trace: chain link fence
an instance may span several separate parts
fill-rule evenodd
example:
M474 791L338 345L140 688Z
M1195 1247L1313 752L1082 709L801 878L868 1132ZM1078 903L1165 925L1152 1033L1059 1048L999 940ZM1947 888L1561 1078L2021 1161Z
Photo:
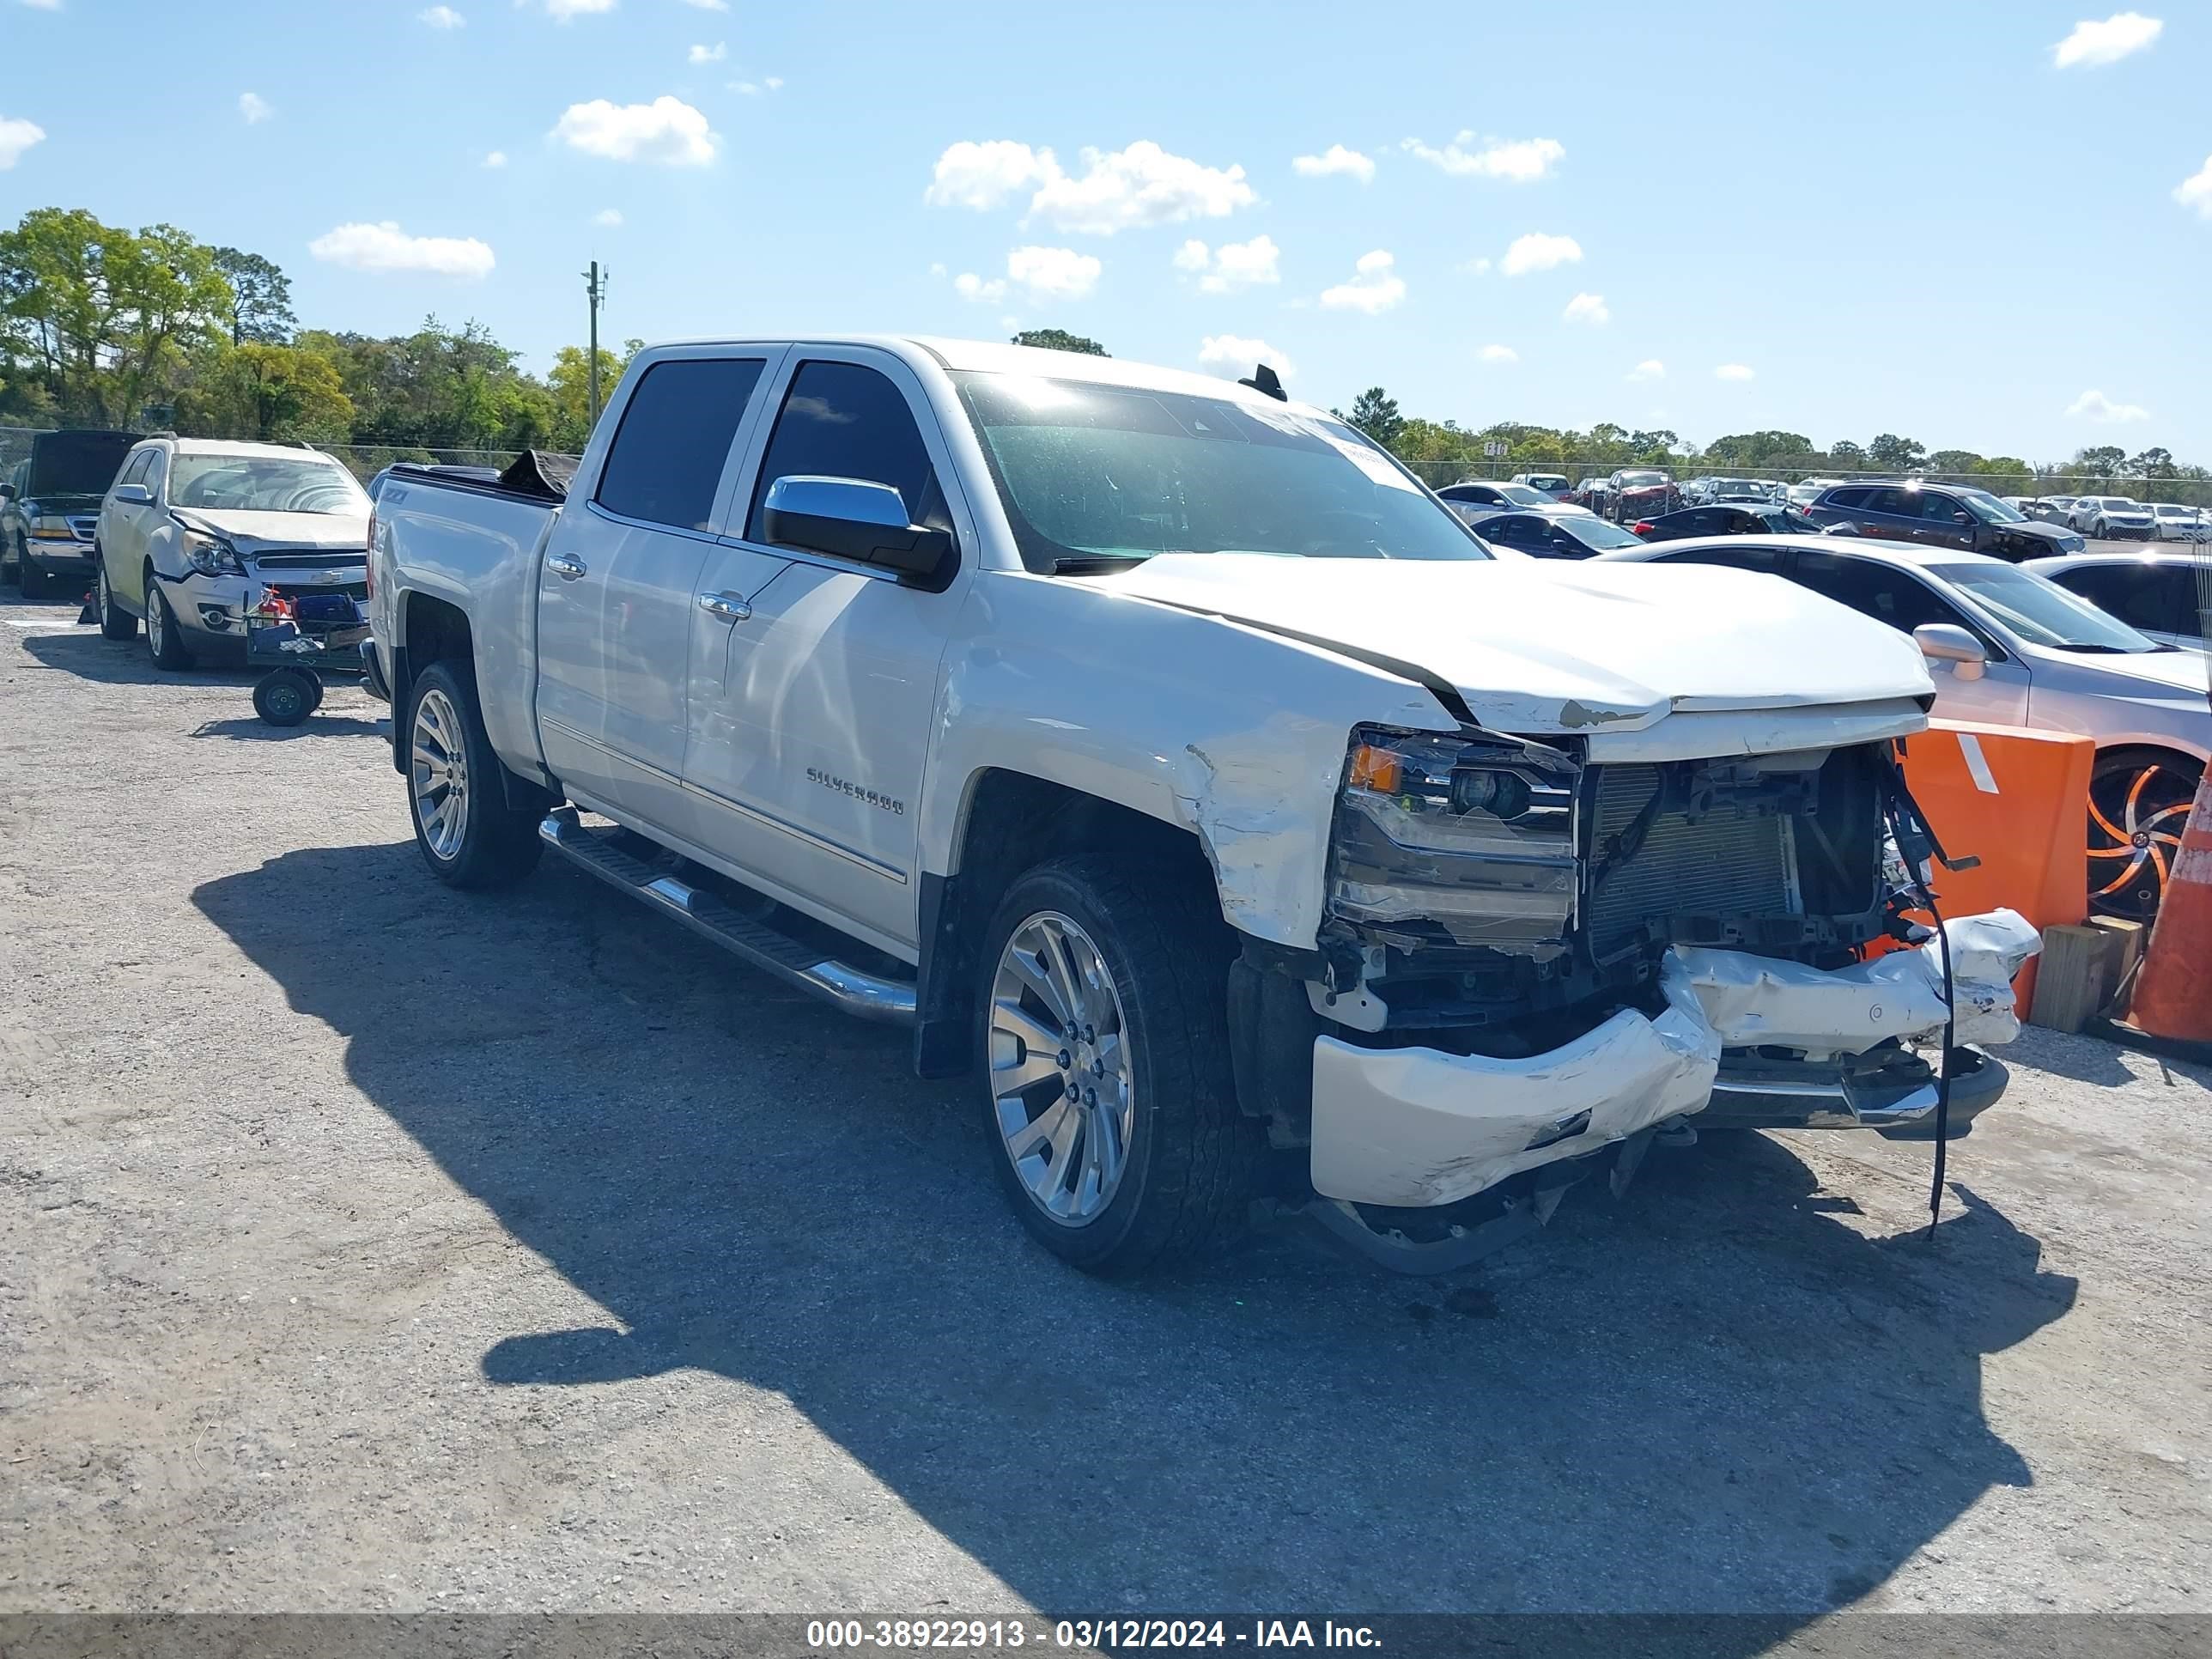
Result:
M482 466L501 471L517 458L520 452L496 449L436 448L417 446L368 446L343 443L318 443L306 446L340 460L364 483L386 467L398 462ZM0 426L0 481L6 481L18 465L28 458L32 440L46 428Z

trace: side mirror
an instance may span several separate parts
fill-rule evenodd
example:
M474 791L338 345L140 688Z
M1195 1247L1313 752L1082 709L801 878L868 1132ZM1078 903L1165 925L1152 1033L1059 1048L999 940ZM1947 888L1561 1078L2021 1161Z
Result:
M1971 525L1973 521L1972 515L1963 510L1953 514L1953 519L1955 523L1963 526Z
M147 486L138 483L116 485L111 493L110 499L118 505L138 507L153 505L154 496Z
M1954 623L1926 623L1913 629L1913 637L1923 657L1932 662L1947 662L1952 665L1954 678L1969 681L1981 678L1989 657L1983 643L1965 628Z
M0 501L9 501L16 498L17 493L15 486L11 483L0 483Z
M791 474L772 483L764 503L763 530L769 543L813 550L883 567L923 584L937 577L957 550L950 532L911 524L901 494L890 486L868 480Z

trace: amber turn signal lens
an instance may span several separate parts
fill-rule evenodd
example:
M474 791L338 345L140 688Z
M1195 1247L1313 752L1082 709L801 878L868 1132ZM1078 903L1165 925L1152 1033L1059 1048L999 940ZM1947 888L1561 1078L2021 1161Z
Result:
M1349 779L1352 787L1391 796L1398 792L1401 780L1402 758L1395 750L1364 743L1353 749Z

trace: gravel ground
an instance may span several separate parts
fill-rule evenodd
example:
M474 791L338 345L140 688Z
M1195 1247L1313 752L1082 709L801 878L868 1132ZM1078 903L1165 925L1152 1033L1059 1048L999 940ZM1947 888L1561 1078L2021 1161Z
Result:
M1290 1234L1164 1285L1095 1284L1048 1261L1000 1206L962 1091L912 1079L899 1036L843 1021L561 867L491 899L451 895L419 868L377 706L348 686L295 734L256 724L241 675L165 676L54 606L0 606L0 1610L770 1609L797 1611L1380 1609L2203 1611L2212 1578L2208 1074L2039 1031L2014 1047L2014 1093L1958 1148L1939 1236L1923 1238L1929 1151L1865 1137L1710 1135L1693 1152L1655 1152L1624 1201L1585 1184L1538 1238L1451 1282L1390 1280Z

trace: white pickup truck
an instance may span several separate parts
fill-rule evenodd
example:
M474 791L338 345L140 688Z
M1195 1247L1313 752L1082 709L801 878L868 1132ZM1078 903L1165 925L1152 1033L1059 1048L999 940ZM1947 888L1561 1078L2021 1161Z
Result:
M1547 564L1493 554L1389 455L1328 414L1283 400L1266 371L1238 385L1119 361L959 341L830 337L677 344L638 354L566 489L393 475L370 531L371 621L422 857L441 878L470 887L520 878L548 847L766 970L864 1017L910 1025L921 1075L971 1075L995 1171L1032 1234L1079 1267L1127 1272L1200 1250L1270 1210L1305 1213L1375 1259L1415 1272L1456 1265L1546 1218L1569 1182L1599 1166L1623 1182L1655 1135L1711 1124L1931 1133L1947 1014L1937 941L1863 961L1861 946L1895 928L1885 825L1918 836L1892 743L1923 728L1931 682L1910 639L1784 581L1724 568ZM2013 1035L2008 981L2034 934L2005 912L1951 925L1958 1001L1948 1110L1954 1136L2002 1091L2003 1071L1971 1043Z

